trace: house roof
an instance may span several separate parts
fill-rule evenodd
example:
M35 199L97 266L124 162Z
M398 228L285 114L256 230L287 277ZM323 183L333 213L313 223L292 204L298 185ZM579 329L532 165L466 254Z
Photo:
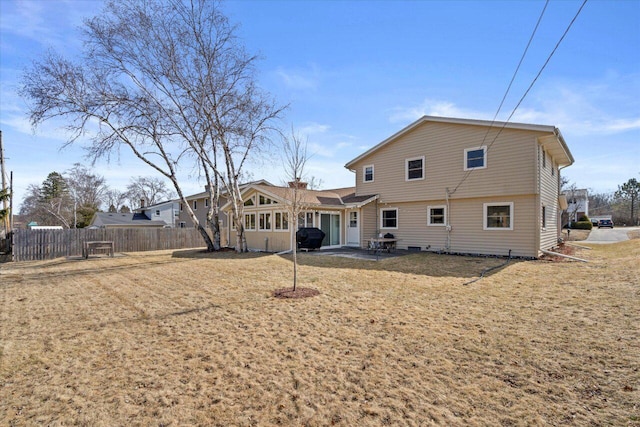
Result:
M122 226L137 227L162 227L167 225L165 221L159 220L151 220L145 215L141 213L120 213L100 212L96 212L91 222L90 226L101 227L117 226L124 227Z
M345 168L352 170L353 164L367 157L381 148L410 132L419 126L427 122L444 123L490 127L501 129L513 129L533 131L550 134L540 139L544 147L553 157L560 166L567 166L573 163L574 159L568 148L561 133L555 126L482 120L456 118L429 116L425 115L407 126L401 130L347 163Z
M349 187L340 189L326 190L317 190L299 189L301 197L300 202L311 207L322 208L320 207L331 208L358 207L364 205L378 197L375 195L355 196L355 187ZM269 185L248 185L242 192L243 195L253 190L277 200L285 203L291 199L292 195L290 187L286 187ZM229 207L231 203L230 201L221 208L225 209Z
M252 181L245 183L241 183L239 186L241 190L246 187L252 185L260 185L275 186L269 182L265 180L255 180L257 181ZM204 198L209 196L209 191L205 189L205 191L184 197L189 200ZM226 188L221 187L221 195L225 195L227 192ZM173 201L176 202L181 202L180 198Z

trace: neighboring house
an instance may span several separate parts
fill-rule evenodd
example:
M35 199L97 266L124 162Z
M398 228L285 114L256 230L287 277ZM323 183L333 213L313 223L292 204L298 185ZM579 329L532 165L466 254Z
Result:
M362 246L362 234L359 228L359 216L361 208L375 200L376 195L367 195L355 196L355 187L327 190L308 190L305 183L289 183L288 187L268 185L251 184L243 188L242 195L244 202L244 226L248 249L278 252L292 249L294 231L290 217L290 201L293 197L293 185L299 185L299 202L302 207L298 222L298 227L316 227L324 231L325 237L322 243L322 247ZM235 227L231 226L228 238L231 246L234 246L237 238ZM222 209L231 217L231 206L228 202Z
M588 189L571 189L561 193L566 197L567 201L566 217L563 221L563 224L570 221L578 221L583 216L589 217L589 206Z
M137 209L133 212L144 214L148 219L155 220L164 221L167 226L173 228L179 226L179 209L180 205L178 201L172 200L174 201L167 201L148 206L144 206Z
M152 220L143 213L122 213L96 212L88 228L137 228L144 227L159 228L168 227L168 225L165 221L159 220Z
M535 257L556 245L561 234L559 196L559 169L573 164L574 160L559 130L551 126L424 116L345 165L356 174L356 195L377 194L378 200L362 209L361 239L363 245L366 238L390 231L398 240L398 248L421 250L443 250L447 252Z

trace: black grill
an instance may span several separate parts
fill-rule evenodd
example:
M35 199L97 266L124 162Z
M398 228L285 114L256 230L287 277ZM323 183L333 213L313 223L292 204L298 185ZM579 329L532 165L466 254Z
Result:
M296 239L299 249L319 249L326 234L321 230L317 228L312 228L308 227L299 229L296 234Z

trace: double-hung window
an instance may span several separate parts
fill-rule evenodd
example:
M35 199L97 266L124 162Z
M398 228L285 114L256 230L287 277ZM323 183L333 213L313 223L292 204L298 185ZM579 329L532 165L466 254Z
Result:
M381 209L381 213L380 217L381 221L380 227L383 229L398 229L398 208L383 209L385 208Z
M363 182L373 182L374 180L374 166L372 165L367 165L369 166L364 166L363 171Z
M483 217L484 219L483 230L513 230L513 212L514 206L513 202L507 202L503 203L484 203L483 208L484 212Z
M425 156L419 157L406 159L406 181L421 180L425 178Z
M428 206L428 211L427 226L446 226L446 206Z
M464 150L464 170L482 169L487 167L487 146L480 146L482 147L469 148Z

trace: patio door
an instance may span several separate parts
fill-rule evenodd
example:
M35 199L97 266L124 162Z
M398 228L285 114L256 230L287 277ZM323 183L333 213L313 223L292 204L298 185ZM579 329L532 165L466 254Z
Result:
M359 211L354 210L348 212L347 237L347 245L352 246L360 246L359 217Z
M338 214L320 213L320 229L326 234L322 242L322 246L336 246L340 245L340 215Z

